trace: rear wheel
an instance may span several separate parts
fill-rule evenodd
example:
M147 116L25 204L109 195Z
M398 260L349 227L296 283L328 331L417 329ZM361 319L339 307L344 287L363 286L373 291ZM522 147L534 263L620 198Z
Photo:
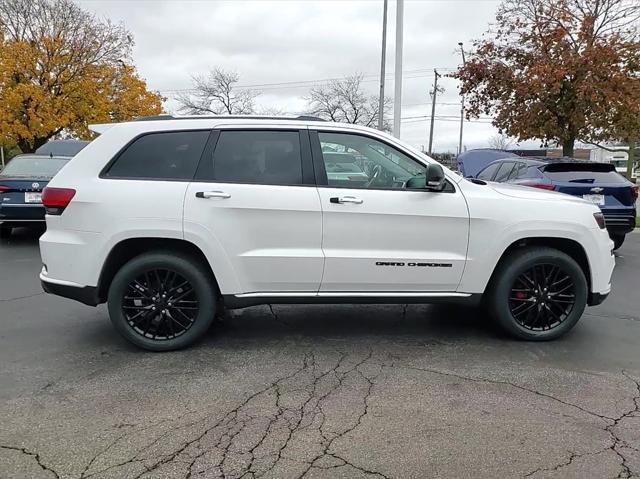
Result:
M210 272L188 256L166 252L154 252L138 256L126 263L116 274L111 284L108 295L108 306L110 318L118 332L131 342L142 348L154 351L167 351L183 348L193 343L203 335L212 323L216 312L216 290Z
M494 279L489 291L488 305L491 315L502 329L511 335L521 339L542 341L554 339L566 333L576 324L582 315L587 303L588 286L584 273L576 261L566 254L558 250L545 247L530 247L516 251L503 260L494 274Z
M626 235L622 234L615 234L610 236L614 243L614 250L616 250L620 248L624 242Z

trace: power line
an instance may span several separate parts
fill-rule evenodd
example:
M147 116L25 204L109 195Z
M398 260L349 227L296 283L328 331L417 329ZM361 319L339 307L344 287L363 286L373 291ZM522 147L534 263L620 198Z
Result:
M342 77L337 77L309 80L304 80L281 82L253 84L239 84L234 87L238 89L258 88L265 89L298 88L320 85L332 81L343 80L350 77L344 76ZM418 69L402 71L406 75L404 79L425 78L434 76L431 69ZM184 93L198 91L194 88L178 88L176 89L161 89L157 91L161 93ZM362 76L362 82L380 81L378 75L373 75L367 74ZM385 78L389 79L393 79L393 74L385 74ZM440 70L455 71L455 68L442 68Z

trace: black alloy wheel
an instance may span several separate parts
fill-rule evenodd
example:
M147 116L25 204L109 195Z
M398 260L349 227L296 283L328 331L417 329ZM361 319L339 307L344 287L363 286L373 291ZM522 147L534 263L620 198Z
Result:
M559 266L555 264L540 263L533 266L519 275L512 286L509 301L509 308L514 318L522 327L534 331L541 331L550 330L560 325L570 314L576 301L575 284L571 276Z
M190 345L202 337L212 323L216 313L217 286L208 265L198 258L181 252L161 250L142 254L131 259L118 270L110 284L108 294L108 306L110 319L116 329L125 339L142 348L154 351L166 351L179 349Z
M518 248L508 254L502 259L493 274L490 285L483 299L484 304L493 320L506 332L515 338L536 341L545 341L555 339L563 335L573 328L581 317L587 304L589 287L585 272L575 259L564 252L551 247L532 245Z
M130 282L123 296L122 311L128 323L134 331L143 336L155 340L166 340L175 338L185 333L193 324L198 314L200 303L196 292L192 284L176 271L169 269L151 269L138 276Z

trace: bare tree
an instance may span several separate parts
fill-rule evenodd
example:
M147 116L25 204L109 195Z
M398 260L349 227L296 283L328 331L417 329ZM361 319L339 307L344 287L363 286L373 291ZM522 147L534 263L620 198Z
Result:
M489 138L488 143L490 148L501 150L507 150L513 143L512 139L508 136L504 134L500 133Z
M180 110L184 113L197 115L210 113L217 115L226 114L230 115L239 114L252 114L255 110L255 99L260 93L249 89L239 89L237 85L240 76L235 72L229 72L217 67L204 76L192 76L194 87L192 92L180 94L176 99L180 104Z
M362 74L357 74L343 79L333 80L322 86L311 89L310 94L306 99L308 103L307 113L316 116L332 121L364 125L370 127L377 127L379 111L379 104L377 95L367 95L361 88ZM384 105L385 116L389 111L391 102L389 98L385 98ZM385 121L384 130L390 130L390 125Z

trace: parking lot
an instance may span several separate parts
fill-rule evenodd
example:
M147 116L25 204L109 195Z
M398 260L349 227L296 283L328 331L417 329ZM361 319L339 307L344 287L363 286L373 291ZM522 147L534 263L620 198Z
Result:
M500 336L476 310L447 306L287 306L257 307L229 313L196 348L158 355L136 349L113 332L104 307L93 308L42 293L37 277L40 267L36 235L23 232L0 246L0 478L249 477L627 477L640 476L640 296L637 289L640 270L640 234L630 234L617 259L613 293L601 307L589 308L577 328L563 339L549 343L522 343Z

